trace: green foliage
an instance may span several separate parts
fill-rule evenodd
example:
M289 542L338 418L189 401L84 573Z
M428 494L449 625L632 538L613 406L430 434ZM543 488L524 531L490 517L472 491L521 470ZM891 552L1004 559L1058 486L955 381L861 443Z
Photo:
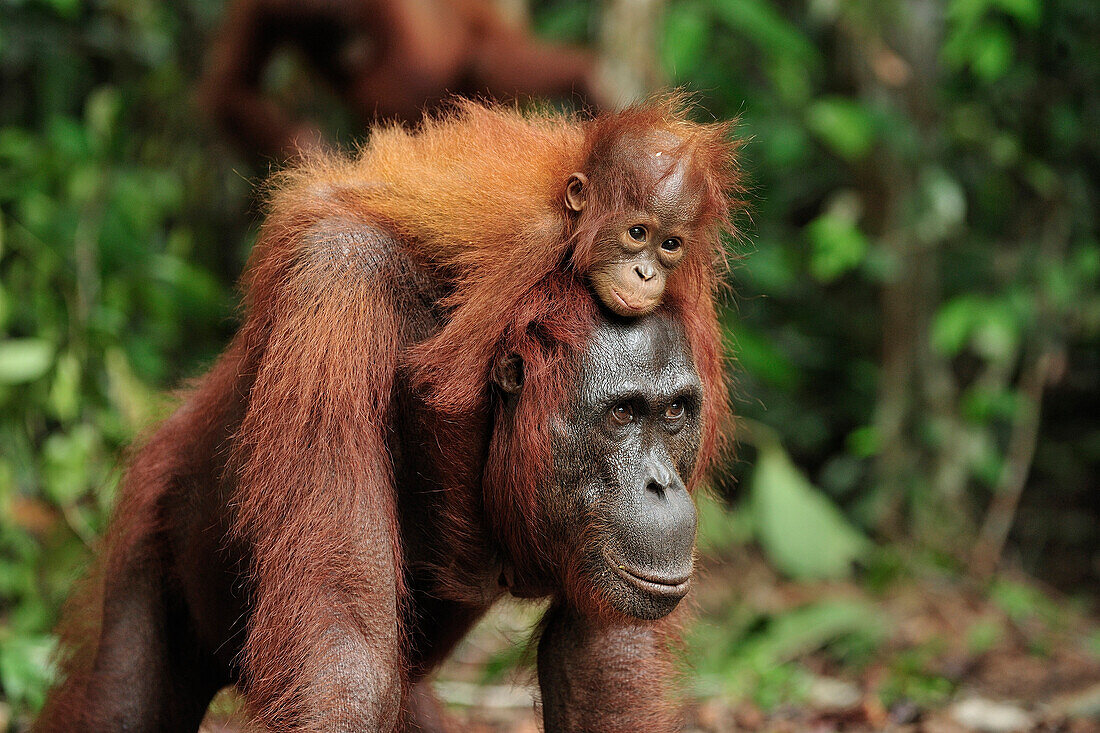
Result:
M842 513L806 479L777 445L766 445L759 450L751 488L752 513L757 536L775 566L796 579L836 578L848 575L854 563L867 554L870 543L845 520Z
M839 201L807 225L806 230L812 249L809 270L821 282L829 282L860 265L865 259L869 246L866 238L857 226L858 206L851 196L838 196Z
M11 703L25 705L37 710L44 701L44 691L51 677L49 662L54 646L54 640L47 636L23 636L0 640L0 680L7 698Z
M807 673L790 662L830 645L875 647L888 631L885 621L876 610L860 602L837 599L826 599L775 614L757 613L743 606L731 606L726 618L717 618L693 628L689 639L697 685L702 693L710 694L723 693L737 698L749 697L765 708L802 695L810 678Z
M0 5L0 245L0 697L14 706L17 720L41 704L50 673L48 663L59 606L105 525L123 447L165 410L163 391L197 370L222 348L233 306L230 275L215 266L228 261L238 270L247 220L247 183L227 175L231 161L218 162L209 141L194 128L184 32L174 19L153 3L133 3L118 12L89 2L59 1Z
M1044 354L1066 359L1064 383L1086 382L1100 341L1100 302L1095 205L1098 182L1083 169L1100 161L1100 145L1084 131L1100 122L1091 91L1100 80L1100 64L1087 37L1100 31L1100 9L1085 3L1044 4L1033 0L943 0L939 15L902 3L810 3L806 8L777 3L693 0L670 4L661 52L672 80L702 91L702 107L720 116L740 116L741 134L751 139L744 160L754 191L752 241L735 273L739 305L726 321L739 359L740 412L775 429L793 460L864 528L897 536L900 531L962 560L989 500L989 488L1003 484L1012 437L1036 409L1023 377ZM1052 495L1083 496L1088 482L1056 480L1055 475L1086 476L1100 465L1087 420L1075 430L1039 429L1033 480ZM1087 547L1100 539L1096 530L1074 538L1084 568ZM886 352L900 355L889 374L880 365ZM750 465L731 469L752 482ZM725 32L702 31L705 22Z
M0 343L0 384L11 385L33 382L43 376L50 367L54 356L54 345L45 339L24 338L22 339L8 339Z
M955 686L951 681L935 671L935 661L941 651L940 646L934 643L899 653L891 662L887 675L879 691L879 696L884 705L889 706L903 700L911 701L924 708L942 705L954 691Z
M701 491L695 496L698 514L697 547L700 552L712 556L718 556L733 548L745 544L752 536L752 519L748 512L740 510L728 511L712 493L707 491Z
M854 100L841 97L825 97L815 101L807 110L807 126L834 153L844 159L854 161L861 159L868 153L874 141L874 133L872 117L867 109Z

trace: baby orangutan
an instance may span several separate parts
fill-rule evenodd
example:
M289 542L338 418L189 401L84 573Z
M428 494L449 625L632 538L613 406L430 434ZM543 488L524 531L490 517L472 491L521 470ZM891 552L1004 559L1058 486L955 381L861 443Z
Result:
M634 136L624 135L609 152L600 151L589 162L595 183L583 172L571 174L565 190L565 206L582 217L588 203L588 191L594 187L593 203L588 215L598 222L595 257L588 273L588 280L599 299L607 308L621 316L636 317L650 312L660 304L667 280L681 263L686 249L692 246L709 248L709 243L698 241L708 236L706 217L701 190L707 183L705 171L693 170L693 151L685 148L685 141L669 131L651 130ZM632 184L635 190L627 192L623 189Z
M547 279L565 272L587 286L608 310L621 317L638 317L671 300L673 310L687 312L701 324L712 323L716 265L721 259L721 233L729 228L738 185L729 122L702 124L688 120L686 100L673 94L626 110L583 119L554 113L525 115L513 109L457 100L454 111L427 119L415 130L393 127L377 129L357 161L310 161L287 176L325 186L359 218L385 223L409 246L414 257L453 288L443 304L453 309L445 329L417 349L415 370L422 385L432 387L433 402L452 411L472 408L487 386L490 355L510 327L549 308ZM282 190L295 187L284 180L275 184Z

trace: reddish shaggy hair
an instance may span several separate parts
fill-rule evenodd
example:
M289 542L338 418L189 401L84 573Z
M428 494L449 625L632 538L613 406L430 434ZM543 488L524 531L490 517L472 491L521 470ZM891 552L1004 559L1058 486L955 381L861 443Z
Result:
M706 237L688 247L681 265L669 279L662 308L683 324L705 392L701 454L689 488L714 458L727 407L715 297L736 182L728 125L689 123L684 98L672 96L590 120L461 102L414 130L380 128L355 160L320 155L273 179L269 211L244 279L246 319L233 344L137 456L124 483L104 562L104 586L159 582L141 573L163 572L167 505L191 502L197 485L212 479L231 512L228 541L249 549L253 592L239 671L257 718L273 729L320 730L349 712L339 702L354 696L353 681L330 673L345 653L399 655L373 665L382 711L399 709L407 651L401 626L407 599L393 467L388 454L395 395L411 384L433 409L434 463L443 471L440 594L461 602L485 591L474 574L508 563L522 586L557 578L572 601L579 597L578 577L553 564L537 504L539 479L550 474L551 430L575 384L577 362L601 311L587 284L601 218L644 206L648 188L614 150L621 140L668 132L702 201ZM67 680L39 720L44 731L94 727L97 643L108 632L109 610L99 634L82 634L63 664ZM443 292L444 325L437 335L410 346L398 303L414 289L396 271L411 259ZM513 405L492 399L490 371L498 358L513 353L523 359L523 388ZM595 169L591 205L574 220L562 199L570 173Z
M407 248L411 257L452 288L442 301L450 316L440 333L412 349L403 365L434 408L445 415L484 414L489 404L491 366L499 356L513 352L524 360L524 386L509 434L497 429L490 446L480 497L452 495L454 521L466 525L470 517L484 515L512 561L537 573L539 542L536 481L549 470L550 427L571 384L577 356L600 312L584 280L595 262L599 224L622 211L644 209L654 183L640 181L635 169L617 164L614 149L624 139L668 132L677 142L673 155L687 162L688 173L701 198L702 239L692 244L667 284L663 306L684 326L704 388L703 436L698 467L688 485L692 489L717 456L728 411L720 331L714 304L725 262L722 233L733 231L732 218L740 189L730 122L702 124L690 121L688 97L673 92L628 109L587 119L560 113L524 114L515 108L456 99L448 111L426 118L415 130L393 125L375 129L368 144L351 160L316 154L273 180L271 202L274 218L265 225L249 280L252 291L264 276L275 241L296 242L319 218L337 216L389 228ZM602 171L585 226L576 226L563 205L566 183L572 171ZM481 555L474 526L455 527L457 556ZM390 378L380 374L391 352L370 368L370 391L376 398L386 394ZM468 442L457 439L449 449L456 466L483 460ZM326 202L318 212L310 202Z

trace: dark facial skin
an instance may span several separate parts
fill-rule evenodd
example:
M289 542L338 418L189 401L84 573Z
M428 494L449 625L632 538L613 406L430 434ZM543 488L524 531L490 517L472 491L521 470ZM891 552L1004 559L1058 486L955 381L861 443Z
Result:
M597 263L589 273L589 282L601 302L614 313L628 317L637 317L651 312L661 302L667 279L682 261L685 250L697 235L700 197L691 184L686 161L674 154L676 139L669 136L647 140L637 146L626 146L615 154L630 174L652 192L641 209L614 216L600 231L597 243ZM584 173L573 173L567 183L565 196L567 208L578 213L586 210L588 179Z
M555 427L555 469L540 498L550 529L564 557L570 557L573 569L617 612L640 619L656 619L669 614L688 591L692 577L696 511L684 483L694 467L700 440L701 385L680 329L663 316L654 315L625 322L600 324L579 369L577 393L565 417Z

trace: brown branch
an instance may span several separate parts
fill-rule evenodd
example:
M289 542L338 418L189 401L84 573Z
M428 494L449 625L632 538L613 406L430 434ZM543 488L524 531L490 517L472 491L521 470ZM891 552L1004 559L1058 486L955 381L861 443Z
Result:
M997 567L1014 520L1019 503L1033 460L1037 444L1040 422L1042 397L1055 357L1054 351L1048 348L1040 351L1039 355L1025 367L1020 379L1020 392L1023 398L1010 438L1003 469L971 556L971 573L980 580L987 579Z

